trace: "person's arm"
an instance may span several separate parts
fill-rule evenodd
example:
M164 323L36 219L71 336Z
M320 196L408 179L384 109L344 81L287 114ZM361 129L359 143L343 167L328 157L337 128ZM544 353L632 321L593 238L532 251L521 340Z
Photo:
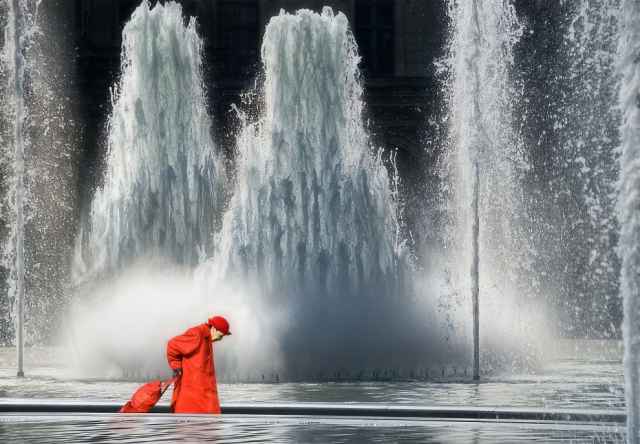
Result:
M187 356L196 351L200 343L201 338L197 331L191 329L184 333L169 340L167 347L167 358L169 365L174 372L174 374L180 373L182 369L182 361L183 357Z

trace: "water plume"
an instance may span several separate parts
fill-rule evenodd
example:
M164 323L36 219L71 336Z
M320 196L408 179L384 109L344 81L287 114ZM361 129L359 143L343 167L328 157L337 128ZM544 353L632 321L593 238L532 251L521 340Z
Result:
M620 265L616 251L619 229L616 217L616 185L619 174L618 158L620 114L615 104L618 82L615 64L620 0L575 1L572 19L563 43L566 54L561 71L565 74L560 76L561 90L558 94L562 105L554 123L554 131L560 135L560 153L554 154L563 162L559 165L560 181L551 179L559 195L546 201L559 200L558 205L565 209L567 228L559 229L556 220L550 230L557 232L570 232L569 244L563 249L568 257L563 258L563 262L573 262L574 273L579 276L578 283L571 290L571 294L561 294L566 310L573 311L576 306L582 307L584 313L593 312L590 318L583 321L587 326L584 334L588 336L619 336L619 325L612 319L619 319L620 303L613 295L618 294ZM558 275L557 270L548 270L548 275ZM555 242L562 242L557 235ZM568 280L575 276L567 276Z
M621 155L620 159L621 177L619 189L618 214L621 229L619 254L622 260L620 291L623 298L624 308L623 334L624 339L625 391L627 411L627 438L629 443L638 443L640 439L640 276L638 272L640 265L640 72L640 6L637 2L624 0L620 10L620 30L618 50L618 65L622 76L620 84L619 105L622 112L621 135Z
M75 87L72 75L75 57L71 37L61 31L62 6L36 0L15 0L0 3L0 25L4 31L0 39L2 50L0 57L0 245L0 344L14 343L14 323L17 311L17 294L24 293L24 337L27 344L49 344L50 333L58 328L61 314L59 307L67 301L67 287L70 275L69 257L72 251L75 225L79 127L74 103Z
M121 78L112 92L113 108L108 125L106 169L102 185L95 192L88 219L79 238L74 265L76 282L81 282L106 276L145 255L172 259L178 264L193 265L212 251L213 239L224 197L225 172L211 136L211 121L207 112L202 76L202 41L196 31L196 20L191 17L186 25L181 6L174 2L158 3L153 7L145 0L134 12L123 31Z
M531 14L527 21L527 28L517 47L515 73L522 81L522 95L516 106L520 111L522 135L527 147L526 158L530 168L525 174L524 187L528 197L528 217L531 221L532 256L533 260L531 272L540 293L554 309L558 334L570 337L613 338L620 335L621 302L617 297L620 265L616 252L619 228L615 217L616 185L619 170L618 158L620 113L615 106L618 80L615 65L617 38L619 0L583 0L572 2L559 2L551 6L517 4Z
M163 46L156 42L176 24L179 9L170 3L152 10L144 3L125 27L123 77L111 124L107 176L92 205L92 232L84 252L93 253L93 270L121 270L86 290L73 316L75 351L81 363L99 363L94 369L82 366L84 374L160 374L167 370L162 348L170 337L218 312L228 317L234 334L220 345L216 363L221 380L321 380L329 378L360 379L427 376L428 369L442 363L464 365L458 346L443 338L430 280L418 280L403 238L397 202L398 179L392 156L371 145L363 120L363 103L357 48L346 17L327 8L320 14L305 10L273 17L266 28L262 49L264 80L252 94L261 109L254 121L241 114L233 192L210 250L202 248L204 261L197 265L183 254L186 243L159 235L166 231L197 239L206 226L213 230L216 214L208 205L220 180L214 154L196 143L184 144L186 122L203 122L192 115L160 126L164 118L154 100L171 94L150 89L155 75L170 85L180 82L164 77L183 77L182 71L140 62L135 54L156 55L163 62L171 51L187 51L191 46ZM204 177L211 181L204 189L211 198L192 203L204 220L181 213L154 209L155 192L161 195L167 169L180 171L185 183L201 186ZM186 200L194 190L190 186L178 187L169 181L171 196ZM203 160L195 163L170 163L175 148L184 159ZM166 142L148 128L165 129ZM142 231L144 219L152 215L148 231ZM164 98L171 105L178 99Z
M448 10L451 26L447 55L441 64L447 97L446 104L448 131L445 153L441 162L442 192L445 204L445 267L444 277L448 290L442 297L452 319L454 333L471 339L473 238L472 231L475 216L472 203L477 188L479 238L480 350L483 371L507 367L521 368L536 364L546 312L530 278L532 245L529 241L522 177L528 166L524 159L522 142L515 129L513 111L520 95L510 76L514 62L513 49L524 30L510 1L450 1Z
M269 308L261 315L283 320L286 324L277 326L287 379L320 378L335 374L370 377L376 369L413 370L446 356L447 348L437 340L438 323L433 308L417 295L408 250L402 238L396 200L392 188L394 181L384 164L385 155L371 144L363 122L362 88L359 73L357 48L346 17L325 7L320 15L307 10L274 16L267 25L262 47L264 82L257 94L261 97L263 110L255 123L245 120L239 136L236 185L217 240L215 255L195 272L203 289L221 282L250 282L261 291L255 295Z

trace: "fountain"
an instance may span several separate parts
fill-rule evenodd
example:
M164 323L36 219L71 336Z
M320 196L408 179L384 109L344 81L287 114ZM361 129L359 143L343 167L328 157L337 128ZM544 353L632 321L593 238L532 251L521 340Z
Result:
M283 372L290 378L297 379L336 373L371 376L375 370L390 365L394 371L406 372L438 361L439 343L433 308L412 284L414 276L408 250L400 234L399 213L392 186L397 181L388 174L382 151L371 146L363 121L362 87L359 76L357 50L345 16L326 7L320 14L305 10L273 17L266 28L262 48L265 81L256 95L262 96L263 110L256 122L245 119L239 136L236 186L217 239L215 255L195 272L203 288L216 288L219 282L248 281L261 288L256 297L272 308L265 314L281 321L273 324L278 332ZM430 346L420 345L415 337L432 339Z
M557 96L561 105L554 124L555 131L560 135L559 152L555 155L559 177L550 178L550 188L555 188L559 207L564 207L567 214L565 225L572 224L571 237L564 254L580 257L567 279L575 282L570 290L561 292L560 297L566 304L563 311L573 311L576 305L588 307L589 299L599 301L600 307L590 307L585 312L586 319L578 321L587 326L582 334L615 338L619 333L619 325L613 325L612 318L619 317L620 305L614 296L618 291L620 266L616 251L619 228L616 218L616 184L619 173L618 155L620 114L615 104L618 85L615 63L620 0L598 0L600 1L577 3L563 46L568 54L569 69L557 78L561 91ZM557 226L546 230L558 232Z
M518 106L518 123L527 147L527 162L530 166L524 177L525 189L528 195L527 216L534 223L531 235L533 245L531 271L539 291L554 310L559 335L570 337L615 338L620 335L621 304L616 295L618 291L619 261L615 251L619 227L615 218L616 184L619 168L617 160L619 113L612 105L616 101L617 83L615 60L619 0L599 0L587 2L560 2L547 6L527 4L527 28L516 51L516 77L522 91L522 97Z
M3 265L9 275L10 297L36 331L57 328L48 306L71 307L71 315L60 330L71 348L51 353L76 371L69 380L60 363L39 365L26 379L0 372L3 396L65 396L75 401L0 399L0 410L12 413L3 429L10 437L85 436L99 432L119 440L152 433L168 439L194 431L255 437L256 421L270 422L260 435L264 441L284 439L303 441L323 425L333 438L368 439L373 419L392 441L399 427L421 442L487 438L503 440L621 438L624 419L622 377L616 345L606 341L590 354L577 348L553 368L540 360L542 346L560 349L550 308L579 287L578 301L603 302L602 315L614 307L616 226L612 216L618 123L622 144L618 214L621 231L621 293L625 300L626 384L629 442L637 442L639 421L637 295L636 147L639 141L638 70L640 15L636 0L610 0L559 5L573 18L553 36L561 62L549 62L550 73L569 67L549 85L552 96L537 99L554 111L526 129L537 110L525 81L531 67L525 53L533 31L510 1L449 1L450 37L442 68L447 130L445 151L438 168L444 186L436 200L445 201L444 253L428 251L431 268L421 269L406 241L395 153L374 147L367 124L358 50L345 15L330 10L281 13L268 21L261 51L263 72L235 110L239 117L233 175L213 141L203 82L203 45L193 18L185 19L177 2L142 2L123 29L121 76L112 91L104 170L87 213L80 215L75 201L77 159L63 122L74 110L46 75L74 64L42 59L46 45L34 0L0 2L0 25L7 25L0 68L0 122ZM127 419L127 428L113 427L113 413L139 380L169 373L163 352L166 340L217 311L230 319L235 334L215 348L225 416L186 425L169 417ZM622 84L619 109L608 113L616 88L613 46L618 36ZM61 421L51 413L95 412L92 420ZM598 325L580 332L615 337L617 328ZM589 264L582 276L557 266L578 256L570 265ZM573 195L575 201L565 214L553 213ZM73 302L52 290L70 286ZM262 416L289 416L284 427ZM623 21L613 13L622 3ZM549 184L539 172L548 166ZM583 296L591 284L594 300ZM578 249L567 248L585 235ZM555 234L553 221L565 223ZM24 334L27 344L41 342ZM566 236L570 224L579 228Z
M524 366L535 362L536 351L535 342L531 342L533 329L541 326L543 307L528 278L531 247L525 213L523 174L527 168L523 144L515 128L514 110L520 95L512 79L514 48L524 31L510 2L450 2L448 11L452 28L446 57L442 63L448 120L448 136L441 170L446 219L445 245L446 269L450 292L447 296L454 311L463 309L473 316L474 372L477 379L480 365L478 351L482 342L482 367L487 370L505 364L517 367L520 357ZM457 334L469 332L468 316L462 315L457 324Z
M622 76L619 101L622 112L621 136L622 150L620 159L621 177L619 195L618 211L621 228L620 243L620 252L622 263L620 286L624 304L624 323L623 328L625 348L624 362L625 368L625 393L627 404L627 438L629 443L639 443L640 435L640 284L638 273L640 262L640 232L639 205L640 173L639 169L640 155L638 151L640 143L640 6L635 1L622 1L620 35L618 51L618 61Z
M192 289L190 270L211 254L225 198L226 174L223 160L212 139L212 123L207 111L203 81L202 53L203 43L197 32L195 18L184 20L181 6L175 2L157 3L152 7L148 1L142 1L124 27L122 44L121 77L111 92L112 110L108 120L106 165L102 182L95 191L88 215L83 221L76 241L73 268L75 298L69 323L64 330L82 374L115 376L159 374L166 370L163 346L167 338L178 333L188 325L202 320L207 306Z
M191 76L200 65L193 26L179 29L180 8L171 2L151 9L143 2L124 29L123 74L110 122L107 168L104 185L97 190L76 270L88 278L110 271L112 275L89 291L87 301L96 301L97 307L81 310L72 334L80 355L90 349L82 362L103 362L92 353L112 356L110 363L125 369L141 368L138 360L147 349L148 361L144 371L156 374L166 367L160 350L148 352L188 322L201 321L196 315L212 310L227 312L236 331L234 348L219 355L220 373L253 380L265 373L284 379L367 378L425 374L427 368L444 362L464 366L457 342L443 342L431 290L418 287L407 246L402 239L394 177L390 177L385 162L395 174L393 161L370 143L362 118L363 103L356 46L345 16L326 7L320 15L307 10L276 16L267 25L262 48L265 81L249 96L258 98L261 111L253 122L240 111L242 125L238 137L234 188L218 232L201 245L206 233L213 234L221 206L213 205L225 183L209 139L188 139L203 134L202 96L196 89L193 107L168 112L155 104L161 102L180 107L183 88L200 85ZM143 337L127 339L127 347L119 348L108 342L124 331L138 331L141 317L155 319ZM160 256L181 267L159 272L162 266L135 265ZM191 71L170 64L178 50L190 56ZM177 213L173 198L190 202L193 212ZM98 318L116 321L118 333L100 324ZM168 115L184 115L184 119L167 123ZM183 294L179 304L167 289ZM165 281L174 274L177 287ZM165 209L155 205L169 198ZM198 247L200 255L190 256Z
M15 151L2 159L9 159L12 164L5 167L14 180L7 195L12 215L15 219L11 218L9 223L13 231L10 236L4 254L5 262L11 272L9 282L16 286L12 292L15 303L16 321L16 341L18 357L18 377L24 376L23 368L24 326L24 282L25 278L24 263L24 237L25 223L24 219L25 193L24 183L25 165L25 136L23 132L23 128L25 117L24 91L25 87L25 47L30 38L28 34L34 23L29 23L29 12L25 3L16 0L10 3L9 16L12 23L8 24L5 46L5 57L11 60L10 65L13 69L9 75L11 88L7 96L12 98L12 107L7 109L13 124L12 144Z
M211 136L211 121L207 113L202 75L202 41L197 34L195 18L184 26L181 6L174 2L152 6L144 0L133 14L123 30L121 78L112 91L113 108L108 124L106 169L102 185L96 190L88 218L78 239L74 264L74 278L77 284L88 283L121 270L144 257L164 260L183 265L193 265L211 253L214 233L224 201L225 169Z
M76 124L73 104L69 99L74 83L67 77L69 47L67 38L44 38L58 26L54 16L42 21L40 14L48 11L50 5L31 0L5 2L4 41L0 69L2 104L0 108L0 168L2 172L0 187L2 223L1 227L3 292L0 298L0 308L4 315L0 342L7 345L13 343L19 344L50 343L56 339L55 334L62 314L58 308L66 302L66 285L69 269L66 263L70 254L74 230L78 128ZM18 360L19 369L23 357L20 353Z

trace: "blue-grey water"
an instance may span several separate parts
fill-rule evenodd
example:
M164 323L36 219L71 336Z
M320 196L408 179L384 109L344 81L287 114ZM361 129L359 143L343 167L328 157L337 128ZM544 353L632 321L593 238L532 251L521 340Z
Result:
M551 363L536 375L494 376L479 384L462 381L370 382L282 383L233 383L219 384L221 402L265 402L368 402L440 405L532 407L539 408L624 408L623 381L621 363L617 361L595 361L566 360ZM17 380L13 369L0 369L0 398L55 398L118 401L125 401L142 381L94 380L70 380L65 378L61 370L52 368L40 368L28 373L26 378Z
M466 421L453 422L431 421L328 418L286 417L199 417L183 418L147 415L140 417L117 415L86 416L75 415L71 416L57 416L3 417L0 426L0 434L5 442L42 442L44 436L47 442L194 442L245 443L249 442L294 443L452 443L542 442L546 443L563 442L582 443L623 442L623 432L614 426L593 424L567 425L513 422L505 423Z
M337 442L453 442L457 443L534 442L624 442L624 427L607 424L564 423L515 421L459 421L359 418L251 416L229 415L193 418L165 415L126 416L111 414L63 414L56 415L26 414L0 416L0 441L5 442L76 442L202 442L208 440L219 442ZM222 403L245 402L368 402L401 405L507 407L562 409L625 409L623 371L619 346L595 347L586 347L550 361L531 373L492 375L478 385L453 376L433 381L291 383L230 383L218 384ZM57 350L27 353L27 378L15 379L11 350L0 351L0 398L38 398L125 402L142 381L69 379L67 372L59 363L65 357Z

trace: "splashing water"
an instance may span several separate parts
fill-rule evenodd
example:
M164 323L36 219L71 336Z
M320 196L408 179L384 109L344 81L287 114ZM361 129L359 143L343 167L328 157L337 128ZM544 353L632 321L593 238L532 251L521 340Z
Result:
M84 373L94 375L108 368L111 373L160 374L166 369L161 349L162 339L180 333L191 322L201 322L212 312L227 315L234 331L233 338L216 347L216 364L221 378L249 380L278 379L374 378L425 375L429 366L454 362L452 346L440 340L437 314L428 296L431 292L417 287L401 232L392 179L383 163L383 153L371 146L362 120L363 105L356 46L345 16L326 7L320 15L307 10L276 16L268 24L263 42L264 84L253 94L260 97L261 114L252 123L242 114L243 124L237 140L238 155L235 188L214 243L214 254L196 268L191 280L192 267L162 271L149 265L129 267L104 289L95 292L97 306L77 309L74 340L80 363L98 363ZM94 205L93 220L121 213L118 223L126 224L136 213L120 210L130 202L120 198L107 207ZM95 200L108 202L106 191L127 180L127 175L110 185L125 164L115 162ZM149 13L144 4L125 29L125 36ZM155 167L152 156L133 159L149 169ZM124 63L124 86L130 73L134 63ZM117 148L110 139L111 159ZM113 118L138 118L118 113ZM123 85L119 101L127 96Z
M282 14L272 19L266 29L262 51L266 80L264 87L265 110L263 119L254 124L246 124L239 139L238 183L224 224L215 271L224 275L234 271L265 271L260 275L273 288L279 279L287 282L298 278L313 281L313 287L337 288L344 284L391 278L395 275L403 247L395 237L398 223L389 187L389 178L379 155L373 155L362 122L362 91L358 78L356 46L349 33L347 20L341 13L336 16L327 7L321 15L302 10L295 15Z
M447 92L448 142L441 166L447 218L445 239L446 273L450 292L446 295L448 309L456 311L456 334L470 333L472 274L472 233L474 188L478 186L479 248L480 346L483 372L496 365L518 367L533 363L536 351L531 345L531 327L544 317L535 298L528 278L530 267L530 245L527 237L521 181L522 172L527 168L523 155L522 144L514 128L513 110L519 96L511 77L514 45L519 41L523 31L512 4L507 1L451 1L448 10L452 28L447 55L443 65L446 77L444 86Z
M624 0L620 12L620 34L618 50L618 65L622 75L619 99L620 108L622 112L621 137L622 152L620 159L621 176L618 206L618 212L621 230L619 251L622 261L620 288L624 303L624 318L623 331L624 335L625 393L627 405L627 438L630 443L638 443L640 438L640 278L638 271L640 264L640 84L640 6L637 1Z
M429 309L418 304L407 281L410 270L406 247L401 239L396 204L381 153L371 147L362 119L362 89L359 79L357 50L345 16L325 7L321 15L302 9L294 15L283 13L271 19L266 29L262 49L265 77L263 88L264 111L257 123L246 122L238 139L239 158L236 187L223 223L215 256L196 272L204 288L216 288L217 282L238 280L258 283L262 291L256 297L266 302L271 309L262 315L284 322L278 327L284 372L291 378L308 378L339 371L363 374L375 368L407 369L437 358L425 349L425 335L429 334Z
M12 1L7 4L8 11L2 60L3 76L7 80L3 96L6 100L2 107L4 121L10 129L4 134L2 146L2 164L4 196L2 219L5 225L2 231L8 231L3 247L2 264L8 272L7 281L9 299L14 306L10 319L17 315L20 324L23 320L25 273L24 266L24 240L25 222L24 218L25 198L25 146L28 142L24 129L24 123L26 118L24 94L25 84L25 53L31 40L29 34L35 23L27 2ZM22 328L18 326L16 342L22 343Z
M524 35L529 42L520 53L524 60L519 69L525 78L523 112L525 130L528 134L528 156L531 164L527 192L534 196L529 213L538 223L534 233L537 256L533 270L549 301L556 309L559 329L564 336L618 337L621 303L615 296L618 291L619 261L615 251L618 234L618 225L615 217L616 185L619 167L617 159L619 113L613 105L617 92L617 78L615 70L615 55L617 39L617 13L620 0L583 1L557 3L554 18L536 18L530 31ZM547 48L543 51L530 51L533 45ZM539 34L543 35L544 44L538 42Z
M568 181L575 180L569 186L582 201L581 206L585 214L581 218L586 228L578 229L576 220L571 221L580 238L574 248L569 248L571 255L579 254L586 259L590 270L587 276L583 276L584 287L579 292L604 302L605 311L614 310L611 295L617 292L618 265L615 250L615 241L618 228L615 212L615 186L619 170L616 151L619 141L617 128L620 121L619 112L612 105L615 101L617 78L615 74L615 62L617 27L617 16L620 0L602 0L589 2L585 0L578 4L565 41L570 65L563 90L563 107L555 129L562 132L562 158L567 159L568 169L564 174ZM578 305L586 305L588 301L579 301Z
M72 251L75 223L75 192L77 188L77 126L73 107L69 106L74 84L67 74L74 69L68 37L56 33L57 15L51 3L34 0L18 0L0 3L1 25L4 29L0 67L0 230L2 248L2 266L0 276L3 288L0 294L0 344L14 343L14 323L18 314L17 295L23 293L24 337L26 344L48 343L59 326L62 314L60 307L65 301L69 272L68 259Z
M96 192L92 203L88 224L78 244L74 270L77 281L84 281L121 269L142 256L161 258L181 264L192 265L211 252L223 199L224 169L211 137L211 122L207 113L202 77L202 42L196 31L195 19L191 18L185 27L180 5L174 2L158 3L152 9L146 0L135 11L123 31L121 78L113 93L113 108L108 128L106 171L103 184Z

